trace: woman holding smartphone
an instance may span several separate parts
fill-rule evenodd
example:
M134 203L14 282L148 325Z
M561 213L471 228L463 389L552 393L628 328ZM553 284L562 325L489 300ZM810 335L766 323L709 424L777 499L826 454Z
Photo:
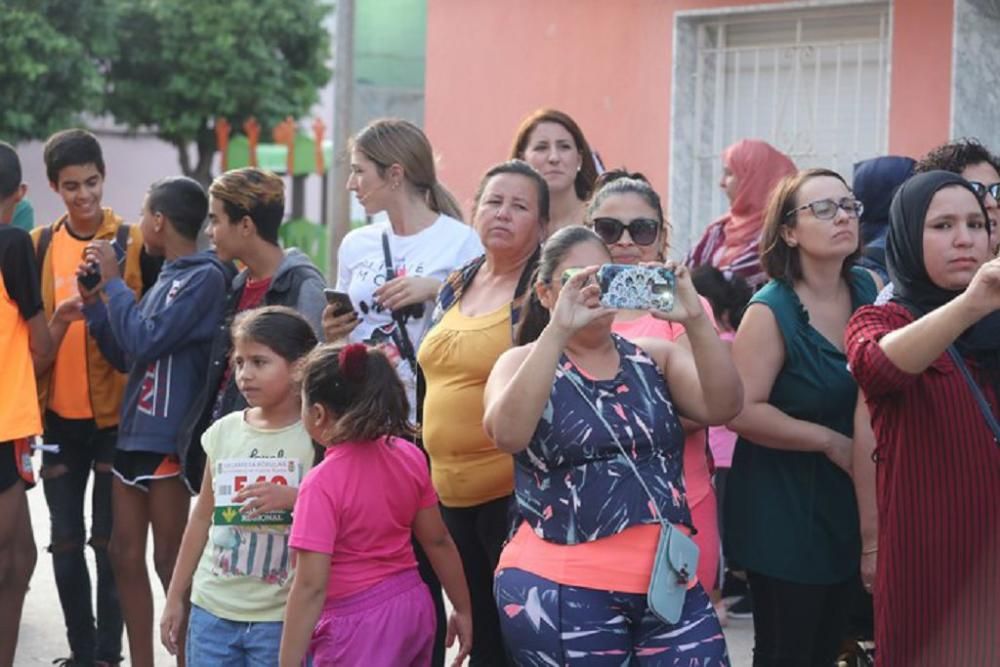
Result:
M682 474L683 431L678 417L682 415L701 423L720 423L734 417L742 401L742 386L729 355L706 315L685 267L677 268L675 299L670 311L653 314L686 325L692 350L660 339L627 340L612 332L615 311L600 304L600 288L592 282L599 265L609 263L612 257L599 237L584 227L569 227L551 236L543 248L530 309L542 316L531 320L543 325L538 339L504 353L495 365L486 387L484 428L499 449L515 455L515 498L521 524L502 552L494 585L505 639L515 661L522 665L589 664L616 664L728 666L724 637L709 599L693 575L680 593L683 605L672 619L648 595L661 534L690 533L691 523Z
M660 198L642 174L613 169L599 177L596 191L587 210L586 225L592 228L607 246L614 263L632 265L650 262L663 262L668 246L668 227L665 223ZM715 603L719 601L718 582L720 551L716 496L712 484L707 452L707 426L696 422L681 420L685 431L684 456L685 488L694 526L697 530L694 539L700 550L698 579ZM612 330L628 339L655 338L672 341L690 350L690 344L683 323L662 319L644 311L617 311ZM714 328L711 305L701 298L704 313Z
M437 179L432 148L425 134L415 125L402 119L379 119L369 124L352 139L350 152L351 174L345 187L356 195L368 216L385 211L389 222L369 225L349 232L338 250L338 274L335 291L348 295L353 308L343 311L343 304L332 304L324 310L323 322L326 341L370 342L382 345L389 357L397 360L397 369L411 405L411 419L415 418L416 394L415 355L430 324L434 299L444 279L455 269L483 252L482 244L472 229L463 223L458 204Z

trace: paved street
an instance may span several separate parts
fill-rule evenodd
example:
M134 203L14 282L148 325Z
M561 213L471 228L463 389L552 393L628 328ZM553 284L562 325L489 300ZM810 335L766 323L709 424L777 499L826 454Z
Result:
M28 493L35 538L39 551L39 559L25 605L15 665L21 667L51 665L54 658L69 656L60 606L55 586L50 555L44 550L49 541L48 513L41 486ZM750 620L731 620L726 632L733 667L747 667L751 664L750 653L752 645L752 625ZM157 641L156 665L165 667L174 664L170 657ZM157 618L163 603L163 593L156 584L153 588ZM92 574L94 570L92 553L88 548L87 554ZM148 569L152 572L151 556Z

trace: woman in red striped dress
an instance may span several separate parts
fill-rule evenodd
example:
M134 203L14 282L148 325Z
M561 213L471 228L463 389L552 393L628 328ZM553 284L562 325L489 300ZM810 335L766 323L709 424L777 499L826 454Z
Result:
M958 175L938 171L914 176L899 189L892 204L886 257L896 293L890 304L859 309L846 329L849 364L867 400L876 437L879 536L875 596L877 664L884 667L1000 665L1000 449L970 387L946 350L954 344L996 416L1000 369L1000 259L992 259L989 225L985 210L969 184Z

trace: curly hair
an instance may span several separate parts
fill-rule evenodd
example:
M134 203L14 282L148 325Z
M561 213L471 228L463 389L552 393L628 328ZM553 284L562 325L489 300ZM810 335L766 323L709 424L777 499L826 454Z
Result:
M963 138L958 140L941 145L931 150L917 162L914 169L917 174L935 170L941 170L959 174L967 167L985 162L991 165L1000 173L1000 158L993 154L975 138Z

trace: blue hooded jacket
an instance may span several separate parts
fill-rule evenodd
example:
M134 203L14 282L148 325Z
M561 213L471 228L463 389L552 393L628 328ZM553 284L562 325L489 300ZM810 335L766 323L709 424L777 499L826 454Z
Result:
M83 308L88 328L107 358L118 368L129 373L122 407L117 446L120 450L179 455L184 459L179 435L184 424L200 411L196 397L206 371L211 344L222 317L229 276L223 264L210 252L201 252L164 263L157 281L137 304L133 293L120 278L109 281L104 289L107 300Z
M860 222L860 230L863 252L859 263L862 267L876 271L884 281L888 281L885 253L885 246L888 229L890 205L897 188L913 174L915 161L909 157L893 156L883 156L859 162L854 165L853 186L855 197L862 202L864 209Z

